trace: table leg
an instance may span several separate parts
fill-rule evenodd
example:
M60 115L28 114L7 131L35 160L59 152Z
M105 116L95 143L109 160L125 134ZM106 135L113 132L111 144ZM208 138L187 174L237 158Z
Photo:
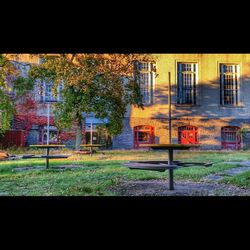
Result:
M49 148L47 148L46 153L46 157L47 155L46 160L46 169L50 168L49 167L49 157L48 159L49 153Z
M169 169L169 190L174 190L174 183L173 176L174 172L173 174L174 170L173 169Z
M173 161L173 151L174 150L170 149L168 151L168 164L171 165Z
M174 190L174 172L173 174L174 170L173 169L169 169L169 190ZM173 162L173 151L174 150L170 149L168 151L168 165L171 165Z

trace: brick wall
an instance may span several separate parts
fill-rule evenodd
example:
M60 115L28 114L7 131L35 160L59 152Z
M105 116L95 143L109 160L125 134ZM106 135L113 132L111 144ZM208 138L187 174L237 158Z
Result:
M185 119L174 119L172 122L172 143L178 143L178 127L190 125L198 127L199 141L201 145L201 149L221 149L221 128L225 126L237 126L242 128L246 128L250 129L250 119L236 119L224 118L218 119L194 118L190 117ZM132 149L134 146L134 140L133 127L141 125L149 125L155 127L155 143L159 143L161 144L168 143L168 119L161 119L139 118L125 118L124 121L124 130L120 135L113 138L113 149Z

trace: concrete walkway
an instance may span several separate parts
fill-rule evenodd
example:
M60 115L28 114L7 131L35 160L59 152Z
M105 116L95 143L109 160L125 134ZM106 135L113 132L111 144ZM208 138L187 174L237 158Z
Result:
M234 168L225 170L221 172L219 172L215 174L211 174L203 178L204 181L214 181L216 182L222 180L224 177L229 176L234 176L245 172L250 171L250 161L246 161L242 162L224 162L227 164L232 164L236 165L236 163L239 167Z

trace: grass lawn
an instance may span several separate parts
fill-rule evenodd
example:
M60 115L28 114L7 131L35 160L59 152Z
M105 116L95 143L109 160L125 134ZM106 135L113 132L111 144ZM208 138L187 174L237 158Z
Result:
M105 151L105 154L97 153L92 156L86 155L77 155L66 149L61 153L69 153L73 155L70 158L50 161L51 169L35 169L36 166L44 166L46 160L34 159L0 162L0 195L19 196L76 196L78 195L83 196L120 195L109 190L112 186L117 185L122 181L133 180L167 179L167 172L160 173L160 172L136 170L130 170L120 164L129 160L133 160L168 159L162 152L149 151L151 152L139 151L115 151ZM209 168L199 167L186 168L175 171L175 175L176 179L186 179L196 181L209 174L236 167L236 164L225 164L225 162L232 161L241 161L250 160L250 151L233 152L213 151L185 151L180 151L175 154L175 159L190 161L208 161L215 162L214 166ZM250 178L250 172L229 179L235 183L233 184L242 185L242 180L245 184ZM68 165L72 164L82 166L85 168L70 170L59 170L53 169L53 166ZM29 149L24 152L18 151L10 151L10 153L42 153L42 151L36 151ZM20 172L14 170L18 167L34 167L34 169ZM249 182L246 186L250 188Z
M247 172L240 174L237 175L232 177L225 177L222 181L223 183L228 184L232 184L243 188L247 188L250 189L250 171L247 171Z

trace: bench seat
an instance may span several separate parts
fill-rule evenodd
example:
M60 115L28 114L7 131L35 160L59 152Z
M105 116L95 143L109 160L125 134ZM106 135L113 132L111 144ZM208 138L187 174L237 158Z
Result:
M146 161L144 162L132 162L124 163L123 165L131 169L146 170L156 171L163 172L167 170L173 169L172 170L180 168L180 166L176 165L170 165L162 163L158 164L158 163L153 164L151 163L147 163Z
M55 159L63 159L71 157L69 156L71 155L52 155L46 156L48 155L42 155L40 158Z

